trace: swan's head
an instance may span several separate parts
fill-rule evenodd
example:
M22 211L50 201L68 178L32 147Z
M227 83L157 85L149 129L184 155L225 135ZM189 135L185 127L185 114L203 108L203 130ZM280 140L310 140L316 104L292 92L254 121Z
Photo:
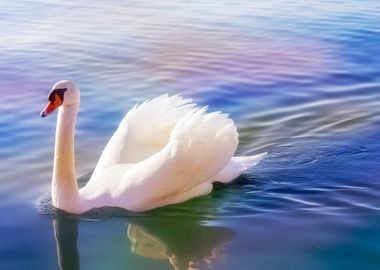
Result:
M44 118L55 110L60 106L67 106L78 105L80 101L80 95L79 88L76 84L72 82L67 80L63 80L56 83L53 87L51 91L48 96L48 103L42 111L40 115Z

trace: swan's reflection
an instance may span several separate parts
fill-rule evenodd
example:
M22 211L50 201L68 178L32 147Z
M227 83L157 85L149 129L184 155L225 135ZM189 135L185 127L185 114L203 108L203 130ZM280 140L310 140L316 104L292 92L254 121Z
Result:
M76 270L80 269L79 260L79 255L77 246L78 226L78 221L74 219L69 219L62 215L58 215L54 218L53 223L54 233L57 247L58 265L60 270Z
M234 238L235 234L232 230L224 227L217 227L203 226L195 221L188 221L171 218L149 218L145 217L133 221L133 223L128 223L127 235L131 243L131 250L133 254L150 258L159 259L167 259L172 266L177 270L213 269L216 263L223 260L225 252L225 246ZM78 221L64 215L57 215L53 221L54 232L57 246L57 250L59 269L64 270L75 270L80 269L79 256L77 245L78 229Z
M170 221L166 220L157 220L154 222L150 221L139 222L139 224L134 224L130 223L128 229L128 236L132 245L131 249L133 253L146 257L158 259L168 259L170 263L176 270L193 269L212 269L217 262L223 260L225 247L234 237L235 233L230 229L222 227L216 227L202 226L195 222L174 220Z

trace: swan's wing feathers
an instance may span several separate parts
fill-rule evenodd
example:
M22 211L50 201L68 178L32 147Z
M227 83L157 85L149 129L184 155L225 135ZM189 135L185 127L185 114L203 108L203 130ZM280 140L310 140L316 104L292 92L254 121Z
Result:
M128 205L128 209L140 211L163 205L179 202L209 192L212 188L211 178L221 170L231 159L237 147L238 141L238 136L235 125L228 115L217 112L207 113L207 107L199 108L188 99L183 99L178 96L170 97L166 95L145 102L129 111L122 121L106 147L92 177L86 187L91 191L99 186L110 187L117 187L108 190L115 197L120 197L120 205Z
M193 143L212 144L211 140L215 139L219 140L223 140L227 139L231 144L237 144L238 136L235 125L228 115L218 112L206 113L207 107L197 108L191 110L175 127L171 136L171 140L179 141L183 144L188 143Z
M135 105L125 116L120 123L118 127L105 148L97 165L97 169L101 170L101 168L121 163L135 163L143 160L163 148L168 142L171 133L176 124L192 110L196 106L191 99L184 99L177 95L171 96L165 94L153 99L146 101L139 105Z
M196 196L207 194L212 188L212 184L210 180L216 174L230 161L236 149L238 142L238 137L234 123L227 115L218 112L210 113L206 113L206 107L190 109L186 114L175 126L170 135L169 141L163 149L146 159L134 165L124 176L123 181L120 182L121 190L126 190L126 198L133 193L133 198L130 202L132 208L139 211L168 204L177 203Z
M229 162L237 148L238 142L238 135L233 121L225 114L218 112L206 113L207 107L199 109L193 109L177 124L172 133L168 144L173 160L176 160L176 165L178 170L182 170L184 175L178 180L187 185L194 186L209 179L225 166ZM182 178L188 178L187 180Z
M133 128L133 133L137 134L136 139L142 142L148 142L154 141L154 137L156 136L158 131L162 131L166 129L172 129L177 123L180 120L191 110L196 106L191 99L184 99L177 95L173 96L169 96L166 94L153 99L145 101L141 104L136 106L128 112L122 121L120 126L127 128ZM166 134L166 140L168 140L168 134Z

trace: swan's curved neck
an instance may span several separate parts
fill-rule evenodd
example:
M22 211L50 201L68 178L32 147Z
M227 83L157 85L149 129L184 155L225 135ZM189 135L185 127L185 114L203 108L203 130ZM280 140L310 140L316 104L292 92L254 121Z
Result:
M54 165L52 183L52 197L53 205L58 208L63 210L70 211L78 207L77 203L79 198L75 167L74 141L76 117L79 105L80 104L65 106L60 107L58 114L55 144L55 148Z

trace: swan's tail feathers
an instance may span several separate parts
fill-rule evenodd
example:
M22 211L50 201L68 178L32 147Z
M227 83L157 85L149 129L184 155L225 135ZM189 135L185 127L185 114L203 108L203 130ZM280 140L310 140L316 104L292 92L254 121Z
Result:
M267 154L267 152L265 152L260 154L249 156L237 156L232 158L232 162L239 164L243 170L244 171L258 164Z
M209 180L212 182L229 183L235 179L244 172L250 168L254 166L268 154L266 153L267 152L256 155L250 156L239 156L233 157L227 165Z

